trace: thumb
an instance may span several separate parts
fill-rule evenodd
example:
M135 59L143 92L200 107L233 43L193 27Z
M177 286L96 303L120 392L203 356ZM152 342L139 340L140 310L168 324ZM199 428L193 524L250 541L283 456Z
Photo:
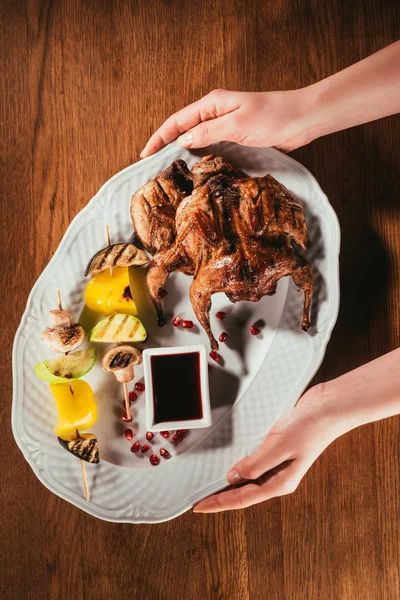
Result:
M222 141L234 141L238 137L237 124L237 118L233 112L220 117L202 122L198 125L177 138L177 145L187 148L202 148L214 143Z

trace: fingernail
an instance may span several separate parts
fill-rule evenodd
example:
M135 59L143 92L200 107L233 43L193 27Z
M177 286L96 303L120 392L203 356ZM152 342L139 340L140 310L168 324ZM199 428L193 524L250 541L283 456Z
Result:
M193 512L196 513L204 513L213 512L212 508L215 508L215 504L214 500L210 498L206 498L199 503L193 507Z
M227 474L226 478L229 484L233 485L236 484L243 482L244 480L240 475L236 469L231 469Z
M193 145L193 137L191 132L187 132L177 138L177 144L180 146L188 148Z
M140 156L142 158L144 158L145 152L145 147L140 153L139 157Z

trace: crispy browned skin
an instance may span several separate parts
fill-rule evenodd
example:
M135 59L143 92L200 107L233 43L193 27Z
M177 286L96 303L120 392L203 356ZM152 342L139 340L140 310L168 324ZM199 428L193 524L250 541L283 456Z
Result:
M176 160L165 170L139 189L133 196L131 202L131 217L137 236L145 248L152 254L171 246L176 236L175 217L176 209L184 197L191 194L193 187L192 175L183 160Z
M228 163L223 158L210 155L202 158L200 162L195 164L190 172L184 160L176 160L166 169L149 182L141 187L133 196L131 202L131 217L137 236L143 245L151 254L155 254L161 250L169 248L175 239L176 235L175 215L176 210L183 199L191 194L194 188L204 184L209 178L219 173L230 174L236 176L244 176L243 173Z
M213 351L219 346L211 331L209 317L212 294L223 291L232 302L243 300L258 301L265 295L274 295L279 278L289 275L305 294L302 327L306 331L310 328L309 315L313 283L313 276L310 264L293 249L292 242L296 242L302 249L307 249L310 244L302 206L285 187L269 175L253 178L220 174L208 178L207 183L195 188L192 195L182 201L176 213L176 224L177 236L173 245L157 254L148 267L147 282L150 294L157 310L159 325L165 324L159 293L171 272L178 270L193 276L190 297L195 314L208 335Z
M204 184L212 177L218 174L222 174L229 175L233 177L245 177L244 173L235 167L228 163L221 157L216 157L213 155L206 155L199 162L194 164L191 170L193 181L193 187L196 188Z
M212 294L223 291L233 303L242 300L259 301L264 295L274 295L279 278L290 275L295 283L304 293L304 303L302 327L306 331L310 328L309 315L313 284L313 276L310 264L293 249L292 242L307 250L310 244L302 206L286 188L271 176L249 178L221 158L209 155L193 166L191 174L193 186L191 195L181 195L178 203L176 194L167 205L177 214L168 213L169 221L163 220L161 231L157 231L158 223L151 220L151 210L141 222L144 231L139 235L142 241L149 239L150 233L157 242L152 244L152 248L157 250L147 270L146 278L149 291L157 311L159 325L165 324L159 293L172 271L180 271L193 276L190 297L195 314L208 335L212 350L218 349L218 343L211 332L209 316ZM158 193L157 178L136 193L133 199L143 197L150 204L148 189ZM137 205L133 201L131 210L134 224L138 222ZM166 206L169 199L163 199ZM163 234L168 228L168 235Z

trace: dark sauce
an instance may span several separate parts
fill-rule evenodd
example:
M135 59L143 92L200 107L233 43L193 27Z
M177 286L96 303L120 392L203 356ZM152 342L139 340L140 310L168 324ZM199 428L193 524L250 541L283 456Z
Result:
M190 352L182 354L157 355L151 356L151 364L153 391L154 417L155 423L172 421L197 420L203 418L200 375L200 356L198 352Z

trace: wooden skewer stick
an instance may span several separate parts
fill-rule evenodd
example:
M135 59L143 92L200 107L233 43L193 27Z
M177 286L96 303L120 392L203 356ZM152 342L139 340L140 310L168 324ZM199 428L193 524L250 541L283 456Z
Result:
M111 242L109 228L108 224L106 224L105 226L106 238L108 247L109 246L111 245ZM109 271L110 271L110 275L113 276L113 268L114 267L110 266Z
M81 470L83 483L85 498L88 503L90 498L89 494L89 490L87 480L85 465L83 460L80 460L81 466Z
M89 501L89 492L87 480L86 471L84 461L80 458L81 468L82 478L84 490L85 497L86 501ZM72 381L69 385L70 390L73 395L74 393L73 382L72 384ZM78 438L80 438L80 434L78 428L76 428L76 434Z
M84 491L86 501L89 501L89 491L88 486L85 466L84 461L80 458L82 476ZM62 306L62 302L61 295L60 291L57 291L57 296L58 306L59 310L63 310ZM74 394L74 389L73 382L70 382L69 387L71 394ZM76 427L76 432L78 439L80 436L79 431Z
M124 394L125 402L125 406L127 418L130 421L132 417L131 418L131 413L129 397L128 387L126 382L123 382Z

